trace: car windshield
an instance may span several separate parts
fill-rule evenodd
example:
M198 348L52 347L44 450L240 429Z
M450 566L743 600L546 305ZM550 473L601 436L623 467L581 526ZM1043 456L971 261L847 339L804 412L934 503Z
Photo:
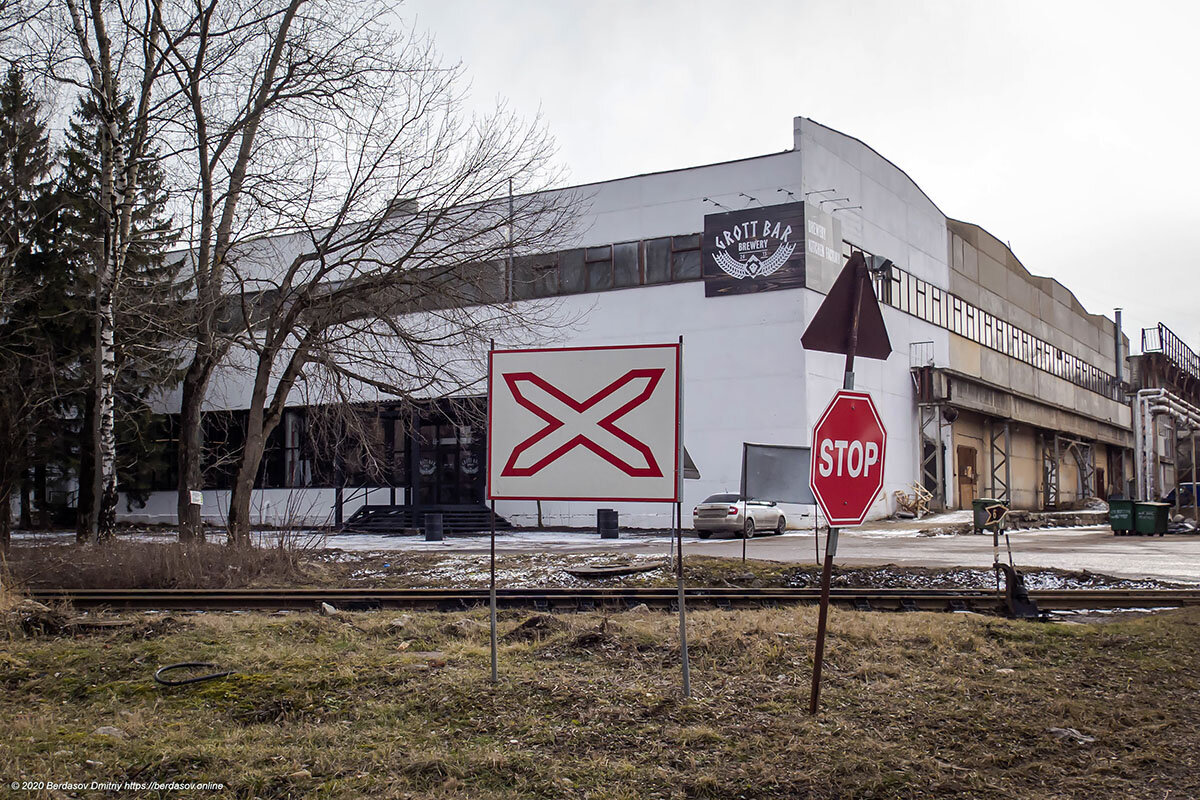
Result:
M702 501L705 503L723 503L736 502L742 499L736 494L715 494Z

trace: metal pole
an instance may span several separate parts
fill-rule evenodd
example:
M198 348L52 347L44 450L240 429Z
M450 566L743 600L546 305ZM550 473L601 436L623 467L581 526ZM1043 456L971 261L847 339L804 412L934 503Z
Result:
M490 589L489 593L490 623L491 679L493 684L498 683L497 601L496 578L496 527L495 500L489 497L490 513ZM491 376L492 353L495 348L495 343L493 338L489 344L488 367L488 402L491 402ZM488 473L489 480L488 495L491 496L490 475L490 469ZM490 421L491 408L489 407L488 412ZM492 443L488 441L487 446L491 447ZM511 182L510 184L510 203L511 201ZM490 424L488 430L490 434Z
M996 586L996 590L998 597L1000 592L1000 572L999 549L999 527L997 524L993 531L993 552L994 556L993 563L993 570L995 574Z
M497 596L496 581L495 500L490 500L490 591L489 595L490 607L491 678L493 683L498 682L498 655L497 632Z
M820 684L824 653L833 559L837 549L839 529L831 525L828 534L822 576L820 602L810 701L810 715L816 715L819 706ZM854 360L857 348L861 306L864 284L867 279L865 262L860 254L860 262L856 268L855 285L851 324L847 339L847 348L844 375L844 389L851 391L854 387Z
M1012 486L1011 469L1011 422L1006 419L1004 424L1005 458L1005 499L1009 504L1012 509L1014 501L1014 494Z
M687 638L685 600L681 521L681 504L676 503L674 515L678 557L677 562L678 598L682 667L683 693L686 698L691 698L690 667Z
M743 446L743 453L741 483L739 496L740 500L743 504L743 511L744 517L743 521L742 542L742 560L744 565L747 559L747 549L746 522L749 518L748 498L746 489L747 485L747 445L744 441Z
M815 562L813 563L820 564L821 562L819 543L819 506L814 506L814 544Z
M679 335L678 383L681 388L678 394L677 424L676 483L675 489L677 495L673 513L677 554L677 580L683 692L685 698L691 698L690 665L687 641L682 530L682 510L683 436L683 409L684 401L682 363L683 335Z
M508 181L508 243L506 263L506 271L504 283L504 299L510 302L513 298L513 281L514 275L513 271L514 263L513 257L515 225L514 216L513 181L510 177Z
M1191 431L1192 457L1192 470L1191 474L1192 478L1193 514L1194 522L1200 526L1200 491L1197 491L1197 443L1196 439L1197 429L1193 427Z
M1182 512L1182 497L1181 493L1182 485L1182 478L1180 466L1178 433L1179 425L1178 421L1171 417L1171 428L1170 432L1172 445L1171 452L1175 478L1174 497L1175 495L1174 509ZM1174 510L1170 513L1174 514Z

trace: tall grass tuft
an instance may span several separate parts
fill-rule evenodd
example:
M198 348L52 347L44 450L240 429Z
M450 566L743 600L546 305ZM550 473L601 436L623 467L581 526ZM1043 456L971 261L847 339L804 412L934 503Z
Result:
M236 548L214 543L199 543L116 541L101 546L39 545L12 548L7 568L15 581L30 588L234 588L251 586L296 585L306 578L299 552L281 543L273 546Z

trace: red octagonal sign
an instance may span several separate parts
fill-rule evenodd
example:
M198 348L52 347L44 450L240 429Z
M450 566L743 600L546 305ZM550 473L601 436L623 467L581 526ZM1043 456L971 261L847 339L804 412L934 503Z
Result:
M810 487L831 526L860 525L883 486L884 465L886 450L886 432L871 396L864 392L842 390L837 392L814 427L811 452Z

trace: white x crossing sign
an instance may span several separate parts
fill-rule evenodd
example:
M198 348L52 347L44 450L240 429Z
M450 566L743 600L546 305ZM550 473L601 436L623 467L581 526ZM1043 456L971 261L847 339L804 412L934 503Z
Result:
M490 499L542 499L673 502L677 499L679 462L680 346L669 345L493 351L490 355L488 469Z

